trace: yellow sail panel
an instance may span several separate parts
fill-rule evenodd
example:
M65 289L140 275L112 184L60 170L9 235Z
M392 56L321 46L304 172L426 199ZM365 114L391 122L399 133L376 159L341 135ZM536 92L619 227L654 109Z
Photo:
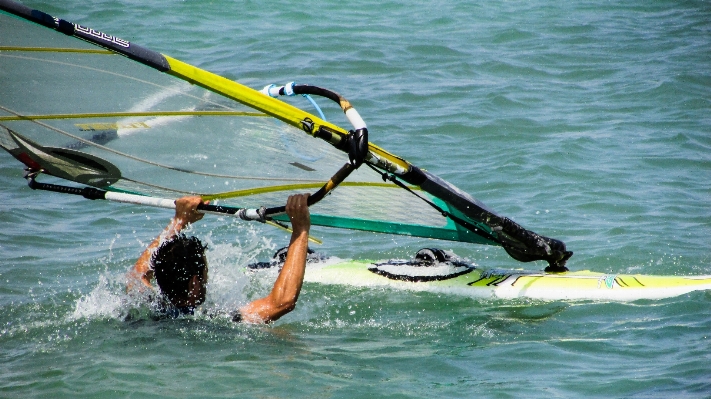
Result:
M170 66L168 73L221 94L273 116L291 125L300 129L304 127L303 121L307 119L312 122L307 133L312 134L322 126L327 128L344 136L348 133L345 129L321 119L309 113L243 85L210 72L201 69L171 57L163 54ZM369 150L378 157L406 171L409 167L409 163L403 159L392 154L369 142Z
M248 87L223 77L196 67L163 54L171 67L168 73L226 96L241 103L262 111L298 128L302 127L302 121L308 117L314 124L314 131L321 126L325 126L344 135L347 131L293 106L266 95Z

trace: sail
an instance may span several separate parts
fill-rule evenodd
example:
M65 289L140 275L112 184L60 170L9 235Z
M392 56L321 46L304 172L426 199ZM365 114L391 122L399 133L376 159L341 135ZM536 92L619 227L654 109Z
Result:
M281 205L291 193L315 191L325 184L341 166L349 162L348 141L353 135L346 129L264 93L113 36L51 16L9 0L0 0L0 131L0 145L28 167L63 179L111 191L166 198L197 194L227 207L250 208ZM522 261L546 260L553 266L562 266L571 254L560 241L540 236L497 214L472 197L443 180L368 142L364 163L324 199L311 207L312 223L316 225L502 246L515 258ZM350 121L365 125L346 100L337 98ZM290 86L298 92L312 90L307 86Z

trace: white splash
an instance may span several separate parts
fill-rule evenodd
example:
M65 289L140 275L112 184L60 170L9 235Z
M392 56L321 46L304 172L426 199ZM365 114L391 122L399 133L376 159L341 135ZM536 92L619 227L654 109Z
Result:
M99 281L97 285L90 293L79 298L76 303L74 311L69 318L74 320L86 318L88 319L97 318L119 318L124 310L127 295L116 291L116 284L111 282L116 280L105 273L99 277Z
M274 252L275 246L270 239L263 237L255 226L235 223L234 242L214 242L211 231L200 239L208 245L207 255L208 263L208 282L206 302L201 308L204 312L212 315L229 314L256 297L266 295L275 280L278 270L269 271L265 273L252 273L247 270L247 265L256 262L258 258ZM76 301L74 311L69 315L69 320L88 319L124 319L134 309L142 308L147 311L155 306L147 294L126 293L127 274L133 266L132 262L120 261L123 270L113 271L108 270L118 262L112 260L113 240L110 244L106 270L100 275L96 284L89 293L83 295ZM140 249L136 248L136 259L140 254Z

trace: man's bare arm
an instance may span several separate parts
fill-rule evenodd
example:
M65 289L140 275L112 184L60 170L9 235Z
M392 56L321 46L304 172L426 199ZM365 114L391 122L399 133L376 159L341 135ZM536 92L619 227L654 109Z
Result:
M175 215L167 226L160 235L153 240L140 256L135 264L133 269L128 275L127 291L138 289L152 288L151 281L153 277L153 271L150 265L151 258L155 250L159 247L162 242L175 236L186 226L199 220L205 215L197 211L197 206L204 201L198 196L181 197L176 202ZM143 285L136 286L139 281ZM203 203L207 204L207 201Z
M243 321L254 323L269 322L276 320L294 309L303 283L308 247L308 236L310 228L310 216L307 202L309 194L290 196L287 201L286 212L292 222L292 234L285 263L269 295L248 304L239 310Z

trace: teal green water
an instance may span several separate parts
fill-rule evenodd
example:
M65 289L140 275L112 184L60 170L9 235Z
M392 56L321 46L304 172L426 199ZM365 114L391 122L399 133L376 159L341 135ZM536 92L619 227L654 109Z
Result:
M69 1L29 1L24 4L151 48L257 88L293 80L332 88L350 99L368 123L372 141L445 178L499 212L540 233L564 240L575 253L569 268L604 272L689 275L711 273L711 6L704 1L556 2L394 2L388 1L314 2ZM207 397L307 397L678 398L711 398L711 292L698 292L667 300L624 303L476 300L451 294L441 294L306 284L296 311L269 327L234 325L224 316L226 310L266 292L274 275L248 276L243 266L256 258L265 259L289 238L268 228L208 217L193 232L210 244L211 283L206 308L217 317L153 321L146 310L123 294L124 273L171 216L166 211L90 201L27 189L17 162L5 153L0 158L0 397L202 398ZM420 247L439 245L486 267L520 267L502 249L315 228L326 241L319 251L339 258L376 259L409 256Z

